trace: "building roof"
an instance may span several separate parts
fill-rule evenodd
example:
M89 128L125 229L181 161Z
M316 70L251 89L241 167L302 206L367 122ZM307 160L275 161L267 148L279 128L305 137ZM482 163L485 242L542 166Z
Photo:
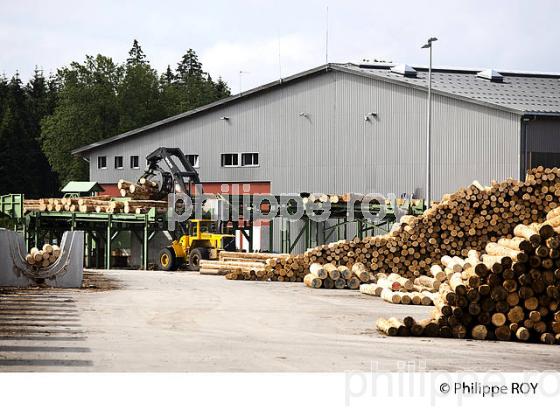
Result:
M62 188L61 192L66 193L84 193L99 192L103 192L104 190L97 182L93 181L70 181Z
M449 68L432 68L432 93L438 94L521 115L545 115L560 116L560 74L554 73L517 72L506 70L496 70ZM342 64L330 63L266 84L200 107L100 141L73 150L71 154L80 154L105 145L206 112L290 82L320 73L334 70L376 79L423 90L427 89L428 68L420 66L411 66L382 63L378 64ZM490 72L499 82L488 78ZM408 68L403 71L399 67Z
M432 90L437 93L444 94L457 98L466 99L476 103L491 105L504 110L522 114L544 115L549 114L560 115L560 74L512 72L507 70L461 69L449 69L437 68L432 70ZM387 65L359 65L348 64L341 66L344 70L364 75L426 89L427 83L428 71L426 67L413 67L416 72L416 76L403 75L390 70ZM489 74L494 75L497 81L493 81L488 78Z

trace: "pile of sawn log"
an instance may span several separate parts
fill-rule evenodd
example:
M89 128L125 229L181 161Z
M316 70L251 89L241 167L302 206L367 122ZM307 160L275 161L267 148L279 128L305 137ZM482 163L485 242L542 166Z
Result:
M309 268L309 272L304 278L305 285L312 288L339 289L358 289L362 283L370 283L373 279L372 275L363 263L355 263L351 269L343 265L337 266L331 263L321 265L317 263L313 263Z
M32 248L25 258L27 265L35 269L46 268L55 263L60 256L61 252L60 247L56 245L52 245L46 242L41 249L36 247Z
M251 252L253 253L221 251L218 260L201 260L200 274L221 275L225 275L226 278L232 280L270 280L269 272L265 268L267 264L271 259L282 258L288 258L289 254L278 254Z
M122 200L116 200L107 195L102 195L90 197L80 197L29 199L24 200L24 208L25 212L33 211L48 212L69 212L92 213L106 213L113 214L117 213L134 214L143 214L148 212L151 208L155 208L158 213L167 211L167 200L156 200L157 196L157 184L142 177L137 184L123 180L118 181L118 187L123 198Z
M483 256L470 251L471 265L462 273L453 274L446 285L440 287L431 317L418 321L409 316L402 321L395 318L386 319L380 318L377 322L378 329L389 336L402 336L415 335L500 340L534 341L550 344L560 343L560 208L556 208L547 214L546 221L541 224L516 225L513 238L505 237L487 244Z
M530 171L523 182L511 179L501 182L493 182L488 188L476 182L444 197L442 201L434 205L421 216L404 216L393 231L385 235L337 242L311 249L300 255L271 259L265 268L273 281L291 277L302 282L312 263L342 265L351 268L357 262L363 263L372 273L397 273L404 277L415 278L428 273L431 266L440 261L443 256L467 258L469 249L483 251L487 243L496 241L501 237L512 238L514 227L519 224L527 225L544 221L546 214L559 205L560 189L560 169L545 169L539 167Z
M49 198L30 200L24 200L24 212L34 211L47 212L69 212L92 213L106 213L113 214L117 213L136 214L140 214L147 213L152 208L156 208L158 212L165 212L167 209L167 201L123 199L124 200L116 200L108 196L96 196L92 197L64 198Z

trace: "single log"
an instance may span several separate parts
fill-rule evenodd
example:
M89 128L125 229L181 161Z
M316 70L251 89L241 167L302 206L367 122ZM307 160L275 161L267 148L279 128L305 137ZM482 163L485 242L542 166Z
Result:
M352 272L346 266L342 265L338 266L338 268L340 273L340 277L346 280L349 280L352 276Z
M323 279L323 288L328 289L333 289L334 287L334 281L329 277L325 277L327 278Z
M473 339L480 340L484 340L487 338L488 332L487 327L484 325L481 324L474 326L471 331L471 336L472 334Z
M509 327L504 325L497 327L494 332L495 335L497 339L503 341L507 341L511 339L511 331Z
M59 246L57 245L52 245L52 254L56 257L58 258L60 256L61 250Z
M398 283L400 284L400 288L407 290L412 290L414 285L414 283L412 280L405 278L398 274L394 273L388 276L388 279Z
M327 274L331 279L335 281L340 278L340 273L336 266L335 265L331 263L328 263L323 266L323 267Z
M314 263L310 265L309 269L310 273L314 274L319 278L323 280L327 278L328 274L321 264L317 263Z
M380 297L386 301L391 303L398 304L401 302L401 297L399 293L400 292L394 292L387 288L384 288L382 292L381 293Z
M354 263L352 267L352 272L358 277L361 282L368 282L370 279L370 274L368 270L363 263Z
M464 284L463 285L462 277L460 273L455 273L449 280L449 284L451 288L457 295L461 295L461 296L466 294L466 288Z
M361 293L373 296L380 296L384 288L375 284L362 284L358 287Z
M441 283L442 282L446 279L446 275L445 273L439 265L432 265L430 268L429 272L431 276Z
M529 241L534 244L540 244L541 240L541 238L539 234L532 228L528 226L521 224L518 225L514 227L514 234L516 237L520 237L525 239Z
M441 281L431 277L423 275L417 277L414 281L415 284L420 285L436 290L440 289Z
M398 319L393 317L388 319L383 318L379 318L376 323L377 329L388 336L396 336L399 330L402 325Z
M310 273L304 277L304 284L309 287L314 288L320 288L322 284L322 281L316 274Z
M548 344L554 344L556 343L556 339L554 334L550 333L542 333L540 337L540 341L543 343Z
M346 286L346 280L340 277L334 281L334 285L336 289L344 289Z
M346 285L348 288L354 290L359 289L360 285L360 282L358 278L354 277L353 277L348 280L347 279Z
M491 318L491 321L494 326L498 327L503 326L506 322L507 319L505 314L501 313L494 313Z

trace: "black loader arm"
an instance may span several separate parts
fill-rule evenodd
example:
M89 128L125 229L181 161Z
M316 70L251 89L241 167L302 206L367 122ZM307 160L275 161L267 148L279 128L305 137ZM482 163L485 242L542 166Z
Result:
M181 192L191 196L191 190L193 185L199 185L200 181L198 173L193 167L179 148L169 148L161 147L146 156L147 163L147 167L143 177L147 178L160 173L162 178L160 192L163 195L175 192ZM162 160L167 165L169 171L162 169L161 164ZM200 195L203 192L196 192Z

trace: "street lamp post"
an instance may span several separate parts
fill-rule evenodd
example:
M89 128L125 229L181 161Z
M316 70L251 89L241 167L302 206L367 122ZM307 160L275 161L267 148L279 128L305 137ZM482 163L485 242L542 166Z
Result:
M426 207L429 208L431 201L431 93L432 71L432 43L438 40L436 39L438 38L432 37L427 40L427 42L421 48L428 48L429 50L428 86L427 111L427 126L426 149L426 194L425 192Z

